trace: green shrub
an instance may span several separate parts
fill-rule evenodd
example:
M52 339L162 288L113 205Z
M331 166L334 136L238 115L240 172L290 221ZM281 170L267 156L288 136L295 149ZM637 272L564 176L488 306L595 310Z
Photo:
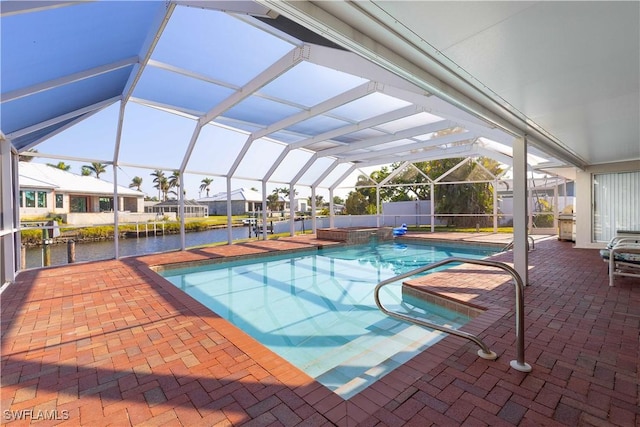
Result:
M80 239L86 239L90 240L95 239L99 239L112 238L114 234L114 226L96 226L82 229L79 229L77 234Z
M24 244L38 244L42 243L42 230L37 230L33 229L31 230L23 230L19 233L21 233L21 242Z
M205 222L199 221L195 221L193 222L185 223L185 231L203 231L208 229L209 227Z

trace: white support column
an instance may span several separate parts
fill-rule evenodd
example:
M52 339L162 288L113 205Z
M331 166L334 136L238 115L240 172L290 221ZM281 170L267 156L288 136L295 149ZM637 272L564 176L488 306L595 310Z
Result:
M184 174L181 172L179 176L180 187L179 188L179 205L180 225L180 229L181 249L182 251L186 250L186 240L185 217L185 211L184 188Z
M513 218L514 240L513 251L514 267L522 279L524 284L528 286L528 244L527 189L527 150L526 135L522 138L518 138L514 141L513 148Z
M498 179L496 178L493 183L493 231L495 234L498 230L498 197L497 193Z
M528 215L528 229L531 230L534 224L534 216L533 210L536 205L535 201L533 200L534 196L534 193L532 188L532 184L535 185L534 177L532 171L531 176L531 180L528 179L528 170L527 175L526 181L527 185L528 199L527 211Z
M352 163L351 167L347 170L336 180L334 182L329 188L330 196L330 203L333 203L333 193L336 188L352 173L357 169L356 165ZM333 211L333 207L331 207L330 218L330 228L335 228L335 216Z
M554 230L558 230L559 222L558 224L558 219L559 213L560 213L558 204L559 202L558 187L557 182L555 186L554 184L554 195L553 193L554 200L553 205L554 203L553 210L553 226Z
M295 213L294 207L295 199L295 191L294 184L292 183L289 188L289 196L290 204L289 208L290 220L290 235L293 236L295 235L295 217L294 219Z
M180 174L182 175L186 169L187 165L189 161L198 139L202 129L203 124L200 119L197 123L192 134L191 138L179 169Z
M231 191L231 177L229 174L226 178L226 184L227 198L226 202L227 208L227 236L228 244L231 245L233 240L232 237L232 214Z
M20 203L19 174L19 157L17 152L9 150L10 154L10 164L11 166L10 173L13 179L9 181L11 191L8 196L12 198L11 208L12 212L10 223L14 235L13 238L13 246L15 253L10 249L8 250L14 260L14 269L12 271L15 278L15 272L20 271L22 264L21 242L20 223L20 216L19 207ZM1 131L0 133L0 140L1 138Z
M119 259L119 206L118 185L118 181L117 166L114 162L113 167L114 183L113 200L114 222L114 247L115 259Z
M430 206L431 218L430 223L431 233L435 232L435 185L432 181L430 184Z
M114 216L114 249L115 259L119 259L119 217L118 219L119 204L117 186L117 172L119 157L122 133L125 111L126 105L126 101L122 100L120 104L115 143L113 157L113 163L112 163L114 178L113 204Z
M316 187L314 186L312 187L311 188L311 201L312 223L312 233L315 234L317 226L316 221L316 211L317 207L316 198Z
M17 185L17 173L13 173L13 168L15 164L12 159L11 144L0 132L0 193L2 210L1 212L3 220L1 224L0 232L3 256L0 260L1 266L0 287L6 283L13 282L20 264L20 247L18 225L15 218L15 212L18 210L14 196L14 192Z
M377 184L376 187L376 226L380 228L380 184Z
M335 221L334 204L334 192L333 188L329 188L329 226L330 228L334 228Z
M290 201L290 227L291 237L295 234L294 220L294 216L295 210L293 209L293 205L295 200L295 196L294 187L295 185L309 169L314 163L318 157L317 152L311 156L311 157L299 170L295 177L291 180L290 185L290 195L289 193Z
M267 240L267 205L266 194L267 190L266 189L267 181L263 179L262 184L262 224L263 222L262 234L263 240Z

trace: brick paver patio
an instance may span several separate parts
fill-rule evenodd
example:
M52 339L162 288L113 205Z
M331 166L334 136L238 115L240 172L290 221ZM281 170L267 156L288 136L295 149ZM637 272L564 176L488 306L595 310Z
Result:
M515 358L514 287L507 276L467 265L432 275L417 284L439 293L489 309L464 329L479 332L483 340L501 356L495 362L477 358L475 344L449 336L346 402L152 272L147 266L238 255L251 256L275 250L290 250L326 243L309 238L293 238L27 271L1 294L2 358L1 423L9 425L79 425L94 426L163 425L205 426L216 425L281 426L468 425L541 425L640 426L640 401L639 384L640 280L629 278L616 279L616 287L608 287L607 266L600 259L597 250L574 249L570 243L550 239L539 241L530 256L530 285L525 289L526 360L534 369L528 375L509 368L509 361ZM511 262L511 252L495 256L495 260Z

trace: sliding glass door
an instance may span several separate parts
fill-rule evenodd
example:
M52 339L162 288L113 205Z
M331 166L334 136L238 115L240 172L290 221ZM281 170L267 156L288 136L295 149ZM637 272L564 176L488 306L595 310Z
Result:
M598 174L593 174L593 242L606 242L616 235L616 230L640 230L640 171L633 172Z

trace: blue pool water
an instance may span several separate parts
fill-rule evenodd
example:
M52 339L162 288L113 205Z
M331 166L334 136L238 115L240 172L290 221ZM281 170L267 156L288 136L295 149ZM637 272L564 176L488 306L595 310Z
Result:
M161 273L169 281L341 396L347 399L443 337L441 333L390 318L378 310L373 295L375 285L381 281L407 271L451 256L483 258L495 251L480 247L441 245L405 244L392 242L372 245L355 246L276 256L250 261L228 262L193 268L167 270ZM381 289L381 301L388 308L452 327L459 327L469 320L466 316L426 302L403 296L399 282Z

